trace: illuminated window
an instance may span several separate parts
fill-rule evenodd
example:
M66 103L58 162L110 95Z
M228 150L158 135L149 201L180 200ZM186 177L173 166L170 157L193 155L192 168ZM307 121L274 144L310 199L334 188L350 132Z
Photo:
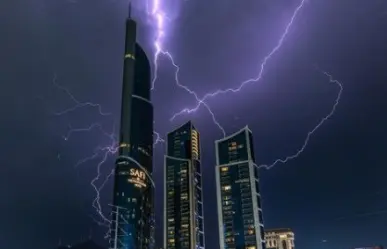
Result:
M168 219L168 222L174 222L174 218L170 218L172 219Z
M246 249L256 249L256 247L254 246L250 246L246 247Z
M183 200L188 200L188 194L186 193L182 193L180 199Z
M232 238L226 238L226 242L234 242L234 238L230 237Z
M229 152L230 151L233 151L237 149L237 147L235 146L232 146L228 147Z
M228 171L228 167L223 167L222 166L221 171L224 172Z
M168 242L170 243L174 243L176 241L173 239L169 239Z
M222 189L225 190L231 190L231 186L229 185L225 186L223 186Z

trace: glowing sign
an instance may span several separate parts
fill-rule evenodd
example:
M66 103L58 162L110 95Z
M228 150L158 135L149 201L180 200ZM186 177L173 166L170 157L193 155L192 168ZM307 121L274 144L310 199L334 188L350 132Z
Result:
M146 176L145 172L137 169L132 168L131 170L130 168L130 177L128 180L128 182L132 183L136 186L134 187L142 188L147 186L146 183Z

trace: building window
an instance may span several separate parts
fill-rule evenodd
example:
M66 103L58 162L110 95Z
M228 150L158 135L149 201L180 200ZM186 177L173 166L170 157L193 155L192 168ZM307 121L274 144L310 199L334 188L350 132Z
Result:
M222 166L221 171L224 172L228 171L228 167L223 167Z
M283 240L282 243L282 248L284 249L288 249L287 246L287 244L285 240Z
M231 186L229 185L225 185L227 186L223 186L222 189L227 191L230 190L231 190Z
M180 199L183 200L188 200L188 194L187 193L183 193L183 195L182 193Z

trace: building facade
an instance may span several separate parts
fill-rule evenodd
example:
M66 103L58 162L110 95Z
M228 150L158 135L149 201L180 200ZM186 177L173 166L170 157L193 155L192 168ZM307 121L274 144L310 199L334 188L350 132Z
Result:
M167 135L167 153L164 164L164 249L195 249L204 248L204 233L203 210L202 185L202 173L200 159L200 139L199 134L190 121Z
M217 201L219 227L220 249L265 249L264 231L262 210L260 196L258 172L258 167L255 162L252 132L247 126L241 130L227 137L215 142L216 154L216 179Z
M126 33L124 61L121 118L121 122L119 140L119 150L116 162L114 182L113 205L112 220L110 242L110 248L115 249L146 249L153 248L154 244L154 212L153 203L154 183L152 178L153 132L153 107L150 100L151 74L150 63L144 51L136 41L136 23L129 17L126 22Z
M290 229L286 228L282 228L278 229L266 229L265 232L266 249L272 248L275 249L293 249L295 248L294 243L294 234Z

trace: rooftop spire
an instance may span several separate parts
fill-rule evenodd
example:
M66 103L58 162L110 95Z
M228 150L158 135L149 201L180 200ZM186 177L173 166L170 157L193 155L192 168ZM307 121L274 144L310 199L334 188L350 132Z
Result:
M131 8L132 8L131 4L131 0L129 0L129 16L127 17L131 18Z

